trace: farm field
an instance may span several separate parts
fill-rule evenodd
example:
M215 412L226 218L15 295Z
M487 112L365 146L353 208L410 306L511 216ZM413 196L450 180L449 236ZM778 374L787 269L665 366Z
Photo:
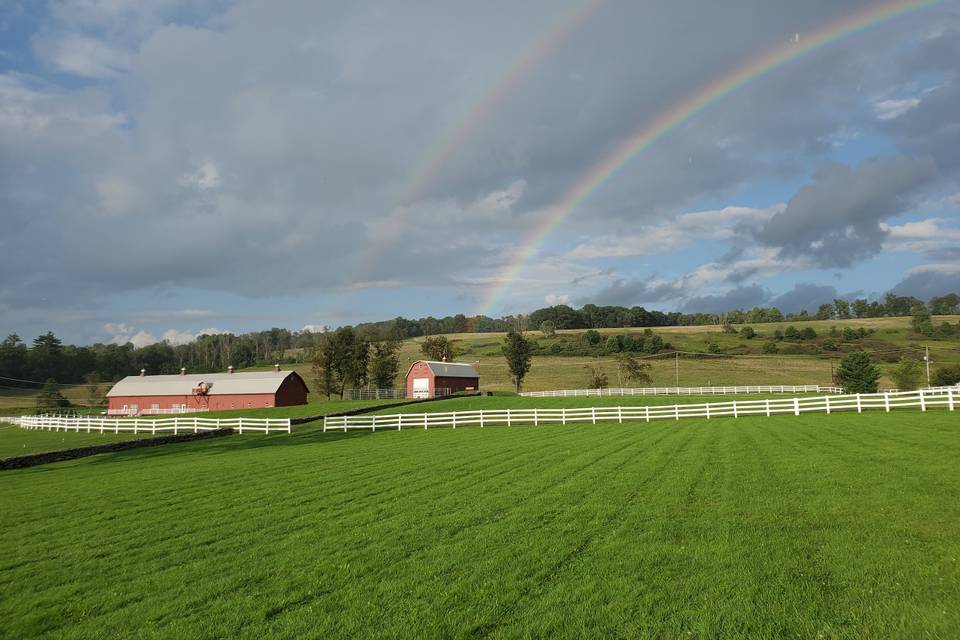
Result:
M693 386L783 384L832 384L832 372L844 353L763 355L756 353L775 331L791 325L801 329L810 325L823 337L835 326L841 331L844 327L873 329L875 334L846 347L887 352L895 357L900 354L888 350L905 350L916 355L929 346L934 365L960 362L960 339L928 339L911 333L909 317L848 320L801 321L750 325L760 334L752 340L745 340L736 335L724 334L719 326L656 327L652 330L677 349L698 354L681 356L678 363L671 354L644 359L650 366L651 386ZM523 387L525 391L584 388L587 380L586 366L598 366L607 375L611 386L635 386L618 381L616 360L612 357L535 355ZM514 391L505 361L500 351L504 333L463 333L447 335L461 352L458 360L474 364L481 376L481 387L486 390ZM404 342L400 354L402 375L413 361L423 358L419 348L425 338L414 338ZM729 354L724 357L708 354L706 346L712 342L722 350L736 351L748 348L754 352L747 354ZM895 387L888 375L894 364L881 362L881 387ZM291 365L312 386L313 376L309 362ZM600 334L643 333L642 328L597 329ZM935 323L959 323L960 316L935 316ZM529 331L527 335L545 345L553 343L536 331ZM560 330L557 335L579 334L584 330ZM804 348L804 343L783 343L783 347Z
M960 436L956 412L814 415L617 425L529 427L331 434L308 430L288 436L230 438L117 453L0 474L0 637L26 637L492 637L953 637L960 624Z
M11 424L0 422L0 459L19 456L104 444L151 437L147 435L127 433L114 434L110 433L87 433L41 430L27 430Z

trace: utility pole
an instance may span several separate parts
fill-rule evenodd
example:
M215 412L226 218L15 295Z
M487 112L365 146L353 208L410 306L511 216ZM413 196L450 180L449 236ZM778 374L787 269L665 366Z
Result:
M676 380L676 387L679 388L679 351L675 351L675 360Z
M926 367L926 371L927 387L930 387L930 365L929 346L925 346L925 354L924 359Z

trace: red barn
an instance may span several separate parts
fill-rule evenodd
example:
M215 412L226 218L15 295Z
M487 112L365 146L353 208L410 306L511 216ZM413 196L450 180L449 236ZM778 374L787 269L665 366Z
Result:
M272 407L307 404L308 389L302 378L294 371L280 371L278 365L273 371L233 373L232 368L226 373L186 374L185 369L178 375L164 375L146 376L142 370L140 376L129 376L119 381L107 394L109 415L141 415Z
M452 363L420 360L413 363L407 373L406 378L406 397L411 398L429 398L447 395L460 391L479 390L479 374L472 365L464 363Z

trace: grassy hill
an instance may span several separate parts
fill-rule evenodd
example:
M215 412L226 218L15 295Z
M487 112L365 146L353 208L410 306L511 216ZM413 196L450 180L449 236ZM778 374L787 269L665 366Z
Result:
M960 625L960 475L957 418L952 412L812 415L615 425L529 427L331 434L308 429L292 435L235 437L117 453L0 474L4 503L0 520L0 636L13 638L168 637L491 637L951 637Z

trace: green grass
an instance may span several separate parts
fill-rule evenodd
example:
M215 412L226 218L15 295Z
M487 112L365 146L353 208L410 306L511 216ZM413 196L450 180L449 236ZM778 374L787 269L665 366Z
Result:
M111 454L0 474L0 636L64 638L531 637L950 638L960 626L960 432L956 415L943 411L800 416L620 425L530 427L331 434L308 431L290 436L238 437Z
M405 401L405 399L357 400L344 400L334 399L328 400L324 398L304 405L284 407L242 409L206 412L185 415L205 417L233 417L288 418L299 418L328 415L348 411L359 408L392 404ZM159 418L167 418L172 416L155 416Z
M73 432L25 429L21 429L17 426L0 422L0 459L25 455L55 451L143 438L152 436L130 433L126 434Z

